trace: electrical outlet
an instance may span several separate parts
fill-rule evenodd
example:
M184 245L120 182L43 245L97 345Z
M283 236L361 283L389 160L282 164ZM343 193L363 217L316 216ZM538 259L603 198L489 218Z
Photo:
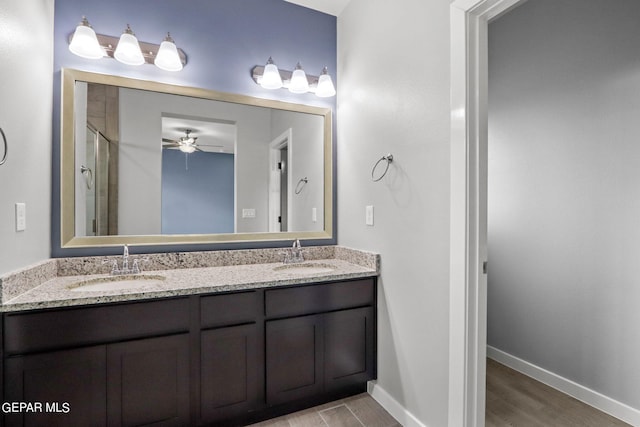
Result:
M374 224L374 207L370 205L366 207L365 212L366 210L365 219L365 224L369 226L373 226Z
M314 207L312 209L312 222L317 222L317 209L318 208Z
M26 204L24 203L16 203L15 205L16 223L16 231L22 231L26 230Z

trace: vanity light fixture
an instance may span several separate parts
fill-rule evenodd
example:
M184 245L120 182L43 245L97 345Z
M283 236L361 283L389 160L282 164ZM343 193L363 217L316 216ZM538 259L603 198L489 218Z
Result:
M293 72L277 68L270 56L265 66L255 66L252 70L252 77L255 82L266 89L273 89L284 88L294 93L305 93L309 92L314 93L319 97L330 97L336 95L336 91L331 78L326 67L324 67L320 76L315 76L306 74L299 62Z
M100 45L95 32L88 22L87 18L83 16L75 31L71 37L71 40L69 46L69 50L73 53L84 58L91 59L98 59L106 56L106 53Z
M128 23L126 28L121 35L114 54L114 58L120 62L129 65L141 65L145 63L145 60L138 41L129 24Z
M331 97L336 95L336 91L332 81L331 77L328 73L327 67L324 67L322 72L318 79L316 91L316 95L319 97Z
M96 34L88 22L87 18L83 16L82 21L69 37L69 48L71 52L79 56L90 59L99 59L103 57L110 57L129 65L154 64L159 68L168 71L180 71L188 60L183 50L178 48L168 32L161 45L138 41L128 23L122 35L118 37L100 34Z
M161 44L154 62L155 65L160 68L167 71L178 71L182 70L183 66L179 56L177 48L173 39L171 37L169 32Z
M298 62L292 74L288 90L293 93L305 93L309 91L309 83L306 74L302 68L300 62Z
M283 82L278 69L273 60L270 56L265 67L260 84L263 88L270 89L278 89L283 86Z

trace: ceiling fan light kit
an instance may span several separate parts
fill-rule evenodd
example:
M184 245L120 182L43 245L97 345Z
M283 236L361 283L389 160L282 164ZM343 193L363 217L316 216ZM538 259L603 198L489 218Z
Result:
M201 145L197 144L198 137L191 136L193 129L184 129L185 135L175 140L166 138L162 139L163 144L162 148L173 149L178 149L183 152L187 154L193 153L196 151L203 152L205 151L198 147L202 146L222 148L224 147L220 145Z

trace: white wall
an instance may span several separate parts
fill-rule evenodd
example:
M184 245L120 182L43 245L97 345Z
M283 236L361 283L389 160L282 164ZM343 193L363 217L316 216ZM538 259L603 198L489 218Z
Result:
M640 410L640 281L638 271L640 263L640 128L640 27L640 3L634 0L532 0L490 25L489 213L488 344Z
M0 167L0 274L17 269L49 257L50 250L51 158L52 132L51 128L53 73L53 0L33 0L29 1L9 0L3 2L0 11L0 79L2 89L0 97L0 123L9 141L9 155L6 163ZM15 202L26 202L27 229L20 232L15 231Z
M448 410L449 234L449 134L450 130L449 31L449 0L406 0L400 3L383 0L352 0L338 19L338 213L338 242L342 245L380 252L382 259L382 271L379 283L378 336L378 385L392 400L388 408L404 407L402 416L392 412L404 426L416 425L409 413L426 426L446 426ZM372 165L387 152L395 156L387 176L379 182L373 183L370 176ZM365 225L365 205L374 205L375 225L371 227Z

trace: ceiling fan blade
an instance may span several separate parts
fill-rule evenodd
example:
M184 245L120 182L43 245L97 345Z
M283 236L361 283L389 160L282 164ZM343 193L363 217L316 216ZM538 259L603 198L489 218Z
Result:
M167 138L162 138L162 142L173 143L177 143L175 144L179 143L175 140L174 140Z
M213 147L222 148L225 146L221 145L204 144L197 144L197 146L202 147Z

